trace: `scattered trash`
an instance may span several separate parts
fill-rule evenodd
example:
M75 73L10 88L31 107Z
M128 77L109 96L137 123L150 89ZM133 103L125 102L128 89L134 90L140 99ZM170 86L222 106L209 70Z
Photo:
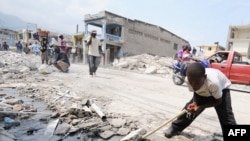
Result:
M20 122L15 120L8 117L4 117L5 126L4 127L5 129L9 129L13 126L19 126L20 124Z
M43 128L35 129L37 128L29 128L27 131L27 135L31 135L35 132L36 132L41 129Z

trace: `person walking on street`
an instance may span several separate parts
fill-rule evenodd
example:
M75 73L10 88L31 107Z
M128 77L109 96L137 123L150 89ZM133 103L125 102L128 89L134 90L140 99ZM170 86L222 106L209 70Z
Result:
M193 92L193 96L191 100L183 107L192 114L189 115L185 114L181 116L172 122L171 126L165 131L165 137L170 138L175 135L177 135L181 132L193 122L206 108L213 107L215 108L220 124L223 134L225 125L236 125L236 122L232 108L231 103L230 89L231 81L220 71L216 69L210 68L204 68L201 63L197 62L187 65L187 84L190 91Z
M36 42L32 44L32 50L36 56L39 55L40 49L38 48L40 48L38 44L37 45L37 41L34 41Z
M18 53L22 53L22 49L23 47L20 41L18 41L18 43L16 45L17 51Z
M4 51L8 51L9 49L9 45L5 42L7 41L5 41L2 46L4 47L2 47Z
M60 51L66 53L67 53L67 46L66 48L67 41L65 40L63 35L61 34L58 35L58 36L60 39Z
M96 72L100 63L101 59L100 53L102 53L101 44L101 42L99 38L97 37L96 36L97 33L96 30L94 30L90 33L92 34L86 38L88 39L85 40L86 45L88 49L87 56L89 67L89 73L93 78L93 75L96 75Z
M49 45L47 37L43 37L41 43L40 49L41 53L41 60L43 65L45 61L47 65L49 60L48 51L48 45Z
M31 53L32 51L33 53L32 43L30 43L29 42L28 47Z
M30 50L29 45L28 47L28 43L25 43L25 46L23 50L25 53L25 54L29 54Z

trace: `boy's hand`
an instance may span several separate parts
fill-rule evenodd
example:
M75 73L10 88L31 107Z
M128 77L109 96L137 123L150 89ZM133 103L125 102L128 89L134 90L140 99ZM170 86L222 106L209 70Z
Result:
M199 107L196 102L194 102L192 103L187 106L187 110L190 112L194 112L198 111Z

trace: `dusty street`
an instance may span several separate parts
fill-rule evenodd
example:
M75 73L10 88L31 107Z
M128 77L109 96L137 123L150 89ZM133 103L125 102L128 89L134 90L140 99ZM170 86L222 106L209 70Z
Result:
M125 117L129 117L131 120L139 122L138 127L145 128L148 132L156 128L163 122L179 113L187 101L192 97L192 93L188 91L187 86L178 86L174 85L171 79L171 75L153 75L143 74L135 72L109 68L100 67L97 72L97 76L91 77L88 73L88 66L81 64L72 64L69 73L63 73L55 70L50 74L40 74L36 72L33 72L21 80L13 80L7 85L15 85L19 87L23 86L23 84L33 83L38 86L42 86L46 89L53 87L62 86L61 92L69 90L75 93L79 98L84 97L95 98L99 106L100 106L104 113L114 113L118 115L122 115ZM165 138L163 132L170 125L168 125L147 138L158 141L171 140L210 141L223 140L220 127L214 108L206 109L181 135L169 139ZM247 108L249 104L250 94L241 92L231 91L233 110L238 124L250 124L250 109ZM6 84L2 84L3 88ZM34 81L39 79L41 81ZM47 93L48 96L51 93Z
M110 69L100 68L97 73L97 76L93 78L88 75L88 67L85 65L72 65L71 70L69 74L56 73L49 75L52 77L59 78L64 83L80 94L81 91L98 99L98 97L106 97L112 99L105 109L106 111L124 114L130 116L134 119L139 120L141 127L145 128L149 131L155 128L167 119L172 117L179 112L186 102L190 99L192 95L185 86L177 86L173 84L170 75L164 76L156 76L124 71ZM183 132L187 134L184 136L188 138L190 137L196 140L207 140L220 139L221 131L216 114L213 108L210 108L197 118L194 123ZM247 107L250 97L249 93L243 93L232 91L231 94L234 113L238 124L250 124L250 111ZM155 135L162 137L161 140L168 140L163 137L163 131L167 128L164 128L150 137ZM218 137L212 136L214 132Z

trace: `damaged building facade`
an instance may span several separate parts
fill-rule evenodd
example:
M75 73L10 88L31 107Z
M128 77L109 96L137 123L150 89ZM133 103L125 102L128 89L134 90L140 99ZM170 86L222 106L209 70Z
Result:
M235 25L229 26L227 42L227 50L231 50L236 51L242 54L243 57L246 58L250 59L250 24L246 24L248 25Z
M132 20L118 15L107 11L102 11L94 15L89 14L85 15L84 19L85 27L85 37L89 36L90 27L98 27L101 33L99 33L102 40L102 47L105 52L103 59L103 65L108 64L113 62L115 58L119 58L121 57L135 55L144 54L148 54L161 56L172 57L180 48L181 50L182 45L189 45L188 41L161 27L137 20Z
M17 33L18 32L10 29L1 28L0 31L0 44L4 44L2 43L5 42L9 45L15 45L15 39L14 41L15 37L15 33L16 35Z

